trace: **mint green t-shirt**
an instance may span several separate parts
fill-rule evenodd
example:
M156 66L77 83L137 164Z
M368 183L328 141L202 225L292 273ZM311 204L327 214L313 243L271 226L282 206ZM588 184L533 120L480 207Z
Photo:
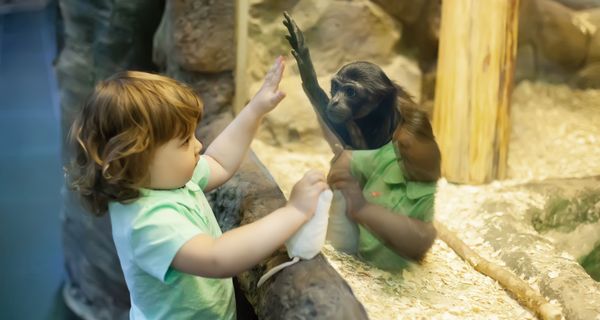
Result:
M141 189L141 196L132 203L124 204L112 202L109 206L113 237L121 265L130 294L131 302L130 319L236 319L235 301L232 278L218 279L200 277L180 272L170 267L174 257L183 244L198 234L206 234L217 239L222 233L202 190L208 182L209 168L206 160L202 155L194 172L193 178L182 188L167 190Z
M436 182L419 182L406 180L403 167L399 163L400 155L396 153L392 141L381 148L372 150L358 150L352 151L351 172L363 188L363 195L368 202L382 206L397 214L401 214L428 222L433 220L434 206L434 199L436 188ZM393 271L397 271L408 266L410 260L403 258L387 247L373 234L361 225L359 225L359 240L358 255L368 262L382 269Z

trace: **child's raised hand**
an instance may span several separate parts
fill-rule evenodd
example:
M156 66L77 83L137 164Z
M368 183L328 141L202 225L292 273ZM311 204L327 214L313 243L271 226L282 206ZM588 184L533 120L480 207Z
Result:
M329 189L325 181L325 177L322 172L315 170L309 170L294 186L291 192L288 204L294 207L305 214L307 222L314 214L319 196L324 190Z
M259 90L249 103L261 116L273 110L285 96L285 93L279 90L279 86L285 66L284 60L282 56L279 56L266 75L263 84Z

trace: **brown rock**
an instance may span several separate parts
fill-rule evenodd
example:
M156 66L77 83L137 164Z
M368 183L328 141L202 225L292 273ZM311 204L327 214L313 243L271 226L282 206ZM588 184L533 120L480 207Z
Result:
M206 117L218 114L227 110L231 110L231 105L234 94L234 90L233 71L229 70L218 73L203 73L187 71L178 66L169 63L165 74L168 76L190 85L195 90L202 100L204 105L204 112Z
M394 54L395 46L400 39L401 31L401 25L376 5L367 0L349 1L313 1L287 2L287 8L282 4L272 7L263 1L253 1L250 10L248 54L249 58L248 67L251 78L257 82L262 77L277 55L290 53L289 45L284 37L286 28L281 24L283 10L288 10L304 33L318 75L329 75L336 71L345 63L357 60L366 60L380 64L385 64Z
M532 79L536 77L536 61L535 52L533 46L528 43L520 45L517 51L516 65L515 70L514 81L517 82L526 79Z
M316 69L322 72L334 72L347 62L358 60L367 60L381 64L385 63L394 53L394 47L400 38L401 32L401 26L392 19L379 8L368 2L359 1L351 2L333 1L319 21L319 26L305 30L305 35L309 42Z
M580 25L575 24L574 11L560 4L550 0L536 0L537 17L533 18L535 23L532 27L536 35L534 40L536 48L540 51L539 53L552 62L567 70L574 70L582 66L586 57L589 35L582 29Z
M600 61L600 9L594 9L582 11L578 13L581 18L588 26L590 28L591 38L587 55L587 64L598 62Z
M419 18L421 14L423 8L429 0L412 0L414 1L406 0L371 0L375 3L382 7L386 12L394 17L403 23L410 24L414 24Z
M589 64L578 72L571 81L572 85L578 88L585 89L600 89L600 61L594 62Z
M559 3L560 3L565 6L575 10L578 10L594 8L600 7L600 0L554 0Z
M235 52L234 29L234 1L192 0L167 0L164 16L159 31L156 36L158 46L164 48L154 52L154 61L164 66L167 59L173 59L173 63L189 71L209 73L217 73L234 69L236 59Z

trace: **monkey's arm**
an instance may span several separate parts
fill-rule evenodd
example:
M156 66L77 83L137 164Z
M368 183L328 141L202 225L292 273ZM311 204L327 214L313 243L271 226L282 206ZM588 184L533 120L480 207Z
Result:
M395 214L388 209L379 205L366 203L362 208L353 214L354 220L368 229L392 250L400 255L416 260L420 260L433 244L437 233L432 223L413 218L400 214Z
M282 23L287 27L289 34L285 36L292 48L291 52L297 62L303 84L303 87L314 107L318 109L319 115L324 116L324 112L325 108L329 102L329 98L322 88L319 85L314 67L311 60L309 50L304 41L303 33L288 13L284 12L285 19Z
M356 149L368 149L368 146L360 129L357 123L351 120L344 123L346 124L346 128L349 134L350 141L355 148Z
M330 147L330 148L334 155L336 155L343 150L346 146L342 142L342 141L339 136L336 135L323 121L320 116L317 116L319 124L320 127L323 133L325 139Z
M374 234L388 247L401 256L416 260L420 260L433 244L437 233L432 223L409 217L403 214L396 213L391 210L380 205L369 203L365 198L360 184L350 173L350 160L341 156L338 164L333 164L328 177L328 182L333 188L341 191L345 197L348 211L347 215L353 220L362 225Z
M284 12L285 19L282 23L287 27L289 34L285 36L292 48L291 52L297 62L302 81L303 88L318 116L320 125L324 133L324 135L333 151L336 144L341 144L346 149L347 144L342 138L339 133L334 124L330 122L325 113L326 108L329 103L329 98L323 89L319 85L314 67L311 60L309 50L307 46L305 46L303 34L295 22L287 12Z

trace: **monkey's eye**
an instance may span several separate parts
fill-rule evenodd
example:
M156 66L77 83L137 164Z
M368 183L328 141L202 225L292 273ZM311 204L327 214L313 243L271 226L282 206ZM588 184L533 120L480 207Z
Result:
M349 97L354 97L356 94L356 92L354 88L350 87L346 87L344 88L345 94Z
M338 90L338 86L336 82L332 82L331 89L331 91L332 95L336 93Z

